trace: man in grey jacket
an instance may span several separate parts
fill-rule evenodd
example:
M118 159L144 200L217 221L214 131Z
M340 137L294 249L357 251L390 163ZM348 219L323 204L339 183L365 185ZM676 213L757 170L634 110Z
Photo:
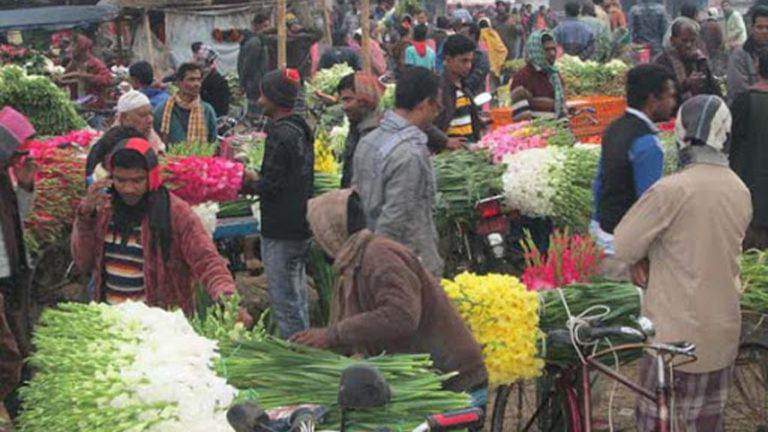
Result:
M248 101L248 110L249 116L262 113L257 103L261 93L260 88L263 75L266 74L268 66L268 51L267 46L262 36L263 31L269 26L269 16L265 14L256 14L253 19L252 24L252 31L247 34L241 43L237 61L237 67L239 82L245 93Z
M436 188L433 166L427 146L427 135L422 131L431 125L440 110L440 90L438 77L429 70L421 68L409 68L404 71L397 83L394 110L386 112L379 127L364 137L359 143L354 158L353 185L360 195L366 215L368 228L376 233L385 235L407 246L419 257L426 268L437 277L442 275L443 262L437 251L437 235L433 214Z

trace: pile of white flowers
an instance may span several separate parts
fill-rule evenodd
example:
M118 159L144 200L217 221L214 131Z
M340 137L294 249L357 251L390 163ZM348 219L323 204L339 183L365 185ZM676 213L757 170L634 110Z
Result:
M200 219L207 232L212 235L216 228L217 219L217 215L220 210L220 205L216 202L210 201L208 202L202 203L192 207L192 209Z
M553 200L556 190L551 179L551 173L562 168L564 161L564 156L558 147L547 147L524 150L518 153L506 155L502 161L508 167L502 178L506 203L511 208L519 211L524 215L532 217L544 217L553 215Z
M237 390L215 374L211 368L218 357L216 342L197 335L181 311L169 312L140 303L129 302L116 306L97 304L65 304L45 312L35 333L34 340L37 350L30 361L38 372L21 393L24 405L19 421L20 431L75 431L222 432L233 432L226 419L226 411L237 395Z

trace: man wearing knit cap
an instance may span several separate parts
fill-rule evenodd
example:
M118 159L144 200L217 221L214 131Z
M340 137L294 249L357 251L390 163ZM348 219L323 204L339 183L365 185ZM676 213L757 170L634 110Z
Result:
M153 149L157 152L163 152L165 149L165 145L153 128L153 112L150 100L144 93L136 90L132 90L122 95L118 101L116 109L117 113L116 122L116 126L125 126L134 128L144 136L150 143Z
M313 192L314 146L314 134L304 119L293 110L299 90L300 76L296 69L274 70L263 77L259 104L270 121L266 131L267 135L261 173L247 174L243 192L259 195L261 206L261 234L262 260L264 264L272 310L277 321L281 337L286 338L309 327L309 323L305 267L308 254L310 231L306 218L307 202Z
M7 398L19 382L23 356L29 354L29 329L27 323L27 306L29 302L28 292L22 289L29 268L22 233L22 221L31 207L36 167L30 158L19 166L20 159L25 154L19 151L19 147L35 134L35 130L26 117L10 107L5 107L0 112L0 431L8 417L3 400ZM15 185L10 174L12 170L16 180Z

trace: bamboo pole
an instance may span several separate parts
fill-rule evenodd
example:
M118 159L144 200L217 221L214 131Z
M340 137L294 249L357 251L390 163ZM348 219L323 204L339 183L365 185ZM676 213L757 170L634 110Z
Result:
M324 21L324 33L325 41L329 46L333 45L332 33L331 12L330 8L327 2L323 5Z
M277 64L278 68L282 69L287 67L287 40L286 17L286 0L277 0L277 23L278 45L278 62Z
M145 33L147 42L148 58L153 71L157 70L155 59L155 55L152 41L152 37L149 18L148 11L144 10L143 20L145 28Z
M367 73L371 73L370 39L370 0L362 0L361 5L362 5L360 15L362 35L361 46L363 65L363 71Z

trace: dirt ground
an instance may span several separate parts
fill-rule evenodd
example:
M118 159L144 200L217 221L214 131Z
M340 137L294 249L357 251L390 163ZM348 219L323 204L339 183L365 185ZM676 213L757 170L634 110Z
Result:
M726 432L749 432L758 431L758 424L766 424L758 418L765 419L765 411L766 403L764 385L761 392L754 388L741 391L733 385L729 394L729 400L726 409ZM522 384L522 416L518 415L518 409L520 393L519 387L513 389L508 402L505 419L504 432L520 431L536 409L535 385L532 381ZM618 384L613 397L612 412L614 431L631 432L636 430L634 416L634 408L636 396L623 386ZM593 400L596 405L593 409L593 420L599 416L607 421L609 402L613 383L604 378L598 386L603 388L602 397ZM637 367L635 363L621 367L621 373L633 380L637 380ZM742 381L750 381L753 385L762 380L762 377L754 377L741 369L740 376ZM540 431L535 425L529 430ZM752 409L756 405L763 408ZM489 424L485 430L490 430Z

